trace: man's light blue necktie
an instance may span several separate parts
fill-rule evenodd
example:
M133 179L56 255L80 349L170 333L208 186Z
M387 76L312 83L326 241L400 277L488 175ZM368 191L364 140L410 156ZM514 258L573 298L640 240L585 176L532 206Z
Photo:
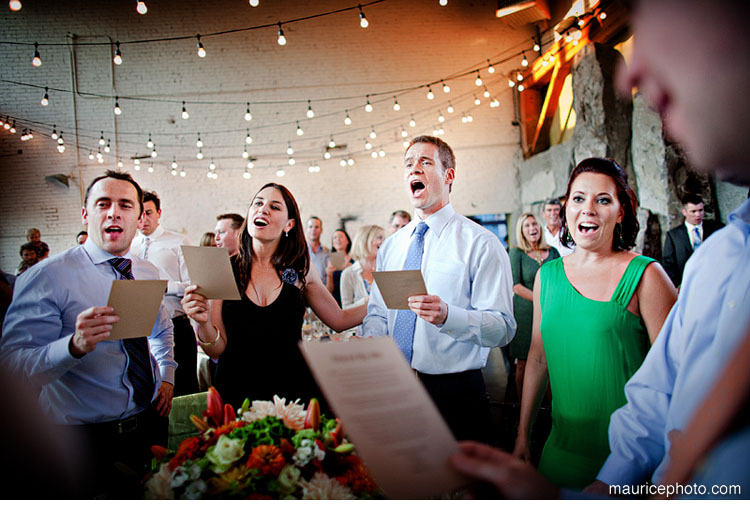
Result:
M416 319L416 314L410 310L399 310L396 319L393 331L393 338L405 356L408 362L411 363ZM413 234L412 239L403 268L405 270L420 270L424 248L424 235L428 228L427 223L423 222L419 222Z
M693 230L694 235L693 240L693 246L694 250L698 248L701 245L702 241L700 236L700 232L698 228L699 227L694 227Z

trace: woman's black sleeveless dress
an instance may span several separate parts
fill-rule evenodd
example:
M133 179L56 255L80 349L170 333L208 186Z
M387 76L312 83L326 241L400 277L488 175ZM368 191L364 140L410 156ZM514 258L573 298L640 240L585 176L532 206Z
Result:
M313 396L325 403L298 346L305 310L305 304L299 289L292 284L282 283L281 292L273 302L264 307L256 305L243 292L241 300L224 300L222 308L222 316L226 331L227 346L219 359L216 372L215 385L225 403L230 403L236 410L246 398L250 400L272 400L275 394L289 402L299 399L304 407Z

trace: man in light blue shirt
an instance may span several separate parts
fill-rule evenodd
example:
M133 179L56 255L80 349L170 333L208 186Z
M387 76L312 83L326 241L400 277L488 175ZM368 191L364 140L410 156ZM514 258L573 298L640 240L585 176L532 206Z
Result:
M114 468L115 461L127 464L140 477L146 468L150 445L166 442L166 419L171 408L172 386L176 364L173 359L172 324L162 304L143 355L133 355L124 340L107 340L113 323L120 320L106 304L113 279L131 277L118 272L111 260L121 258L131 265L132 279L159 279L158 269L149 263L131 256L129 250L142 209L142 190L129 175L110 171L93 181L87 190L82 215L90 240L51 258L16 282L14 297L5 319L0 347L0 366L40 390L39 403L43 413L51 423L62 426L87 440L90 445L91 488L81 490L81 497L102 496L114 498L131 497L138 482L125 482ZM141 357L145 376L139 378L132 376L131 363Z
M500 241L489 231L455 212L449 200L450 189L455 177L455 158L451 149L445 142L435 137L421 136L412 140L405 154L404 182L411 201L415 208L416 218L388 238L380 248L377 258L377 271L403 270L412 242L418 237L415 231L427 224L423 236L423 252L420 265L428 294L409 297L409 307L417 316L415 322L409 323L413 340L400 346L457 438L489 440L489 409L481 369L486 365L490 348L507 344L515 335L516 323L512 313L512 278L508 256ZM363 327L364 336L392 335L399 342L400 311L387 309L376 284L372 291Z

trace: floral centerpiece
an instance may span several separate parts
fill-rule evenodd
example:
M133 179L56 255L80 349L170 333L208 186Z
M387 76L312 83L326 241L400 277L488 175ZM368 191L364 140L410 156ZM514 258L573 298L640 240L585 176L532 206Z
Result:
M183 440L175 452L159 446L152 447L154 457L151 474L146 483L146 497L158 499L240 498L365 499L382 496L364 463L354 452L354 446L344 437L343 428L338 419L328 419L320 413L319 403L313 398L305 411L298 402L289 403L275 395L273 401L245 401L236 414L231 405L223 403L215 388L210 388L203 417L192 415L191 420L199 431L199 435Z

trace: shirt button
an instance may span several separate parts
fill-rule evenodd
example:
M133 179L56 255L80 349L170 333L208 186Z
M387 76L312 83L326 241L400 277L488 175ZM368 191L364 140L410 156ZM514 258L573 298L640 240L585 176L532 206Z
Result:
M734 309L736 304L734 300L730 300L728 306L729 304L730 309Z

